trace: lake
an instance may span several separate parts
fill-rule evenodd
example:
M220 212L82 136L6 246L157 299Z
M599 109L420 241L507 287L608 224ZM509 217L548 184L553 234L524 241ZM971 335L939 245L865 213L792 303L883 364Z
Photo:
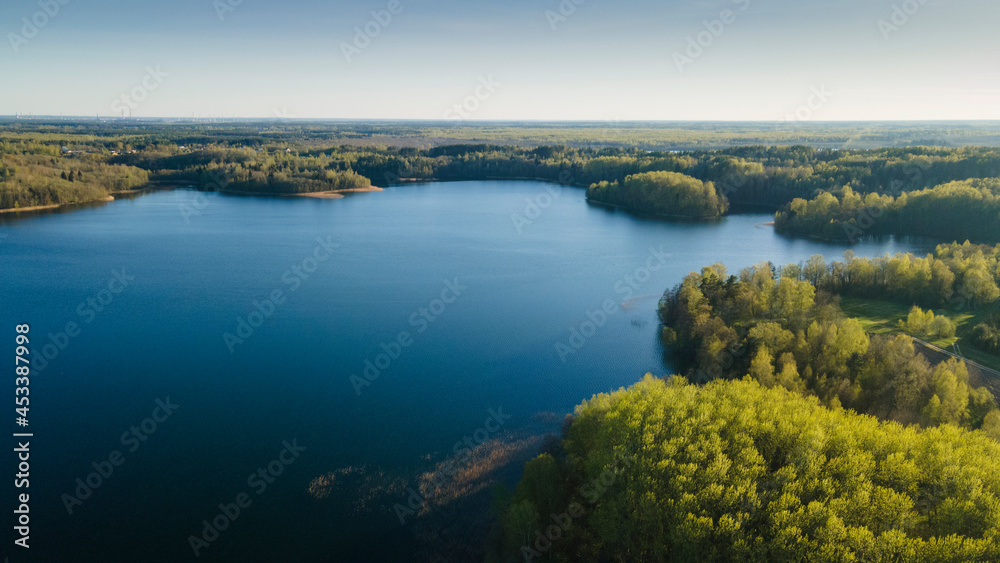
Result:
M333 200L221 196L186 190L165 191L79 211L0 221L3 303L0 312L8 356L14 353L15 324L29 323L35 368L30 387L32 560L184 561L199 560L322 561L407 560L414 549L435 549L420 541L440 525L452 526L437 543L461 542L466 507L480 507L489 494L481 477L466 471L433 471L437 463L460 455L487 464L487 474L514 480L524 457L537 449L541 432L558 432L563 416L591 395L630 385L647 373L670 374L658 342L657 299L689 272L721 260L731 273L765 259L780 264L807 260L812 253L839 258L845 246L779 237L769 225L771 214L738 214L713 223L664 223L587 205L583 190L537 182L492 181L414 184ZM444 491L427 500L423 517L403 510L422 475L430 471ZM856 244L854 253L868 256L929 248L889 239ZM17 472L13 453L4 458L8 477Z

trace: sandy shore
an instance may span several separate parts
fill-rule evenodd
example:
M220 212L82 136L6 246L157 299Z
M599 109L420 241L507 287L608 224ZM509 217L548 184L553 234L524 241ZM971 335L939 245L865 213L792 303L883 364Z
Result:
M361 188L325 191L295 194L293 195L297 197L306 197L322 199L336 199L346 197L342 194L348 193L383 191L383 188L372 186L368 188Z
M299 194L294 194L298 197L304 197L322 199L336 199L346 197L342 194L331 191L326 191L324 192L305 193Z
M102 202L109 202L114 200L115 198L109 195L105 198L84 202L79 202L67 204L55 204L40 206L33 206L17 208L0 209L0 213L10 213L27 212L43 210L54 209L65 206L76 205L88 203Z

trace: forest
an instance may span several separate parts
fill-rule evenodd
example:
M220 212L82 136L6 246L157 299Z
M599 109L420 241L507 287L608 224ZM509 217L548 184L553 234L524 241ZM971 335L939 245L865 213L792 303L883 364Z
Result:
M909 335L868 335L857 319L847 317L838 306L836 295L825 290L836 283L831 279L808 280L813 276L812 263L802 270L795 265L776 270L768 263L741 270L739 276L729 276L720 263L688 276L678 287L666 293L660 303L663 343L672 351L682 369L696 382L749 376L766 387L781 387L804 395L815 396L829 408L844 408L905 424L937 425L946 423L978 429L988 420L1000 423L1000 412L989 389L971 387L965 363L953 359L933 365L917 351ZM912 325L925 332L929 323L925 314L914 311Z
M628 126L616 133L617 142L568 143L564 141L590 126L538 128L479 128L483 136L471 140L502 141L470 143L437 136L430 126L337 124L240 122L207 124L123 123L66 125L19 122L0 126L0 149L9 170L24 149L47 152L56 176L31 174L12 182L0 177L0 202L7 207L99 199L123 185L137 187L146 174L153 185L192 185L204 190L284 195L320 191L363 189L421 180L537 179L586 188L592 203L618 206L638 215L711 219L732 210L755 209L777 210L777 227L786 233L844 238L845 227L854 236L913 229L950 240L987 239L970 231L970 222L956 219L971 206L983 217L990 212L997 183L986 179L1000 177L1000 148L980 146L954 148L923 146L866 149L732 144L726 148L650 149L626 142ZM62 182L61 173L82 161L135 175L136 181L95 180L88 192ZM929 207L948 206L949 214L929 227L918 222ZM561 144L522 145L516 131L553 141ZM862 216L859 234L849 221L859 208L877 217L872 225ZM831 227L831 219L848 225ZM420 140L412 147L402 140Z
M852 242L869 235L898 235L925 236L940 240L971 240L977 242L995 242L1000 240L1000 178L976 178L940 184L932 188L900 193L896 196L872 192L865 195L857 193L850 187L822 193L810 200L796 198L776 213L775 226L778 231L789 234Z
M88 154L64 154L58 145L28 141L0 141L0 209L13 209L37 206L78 203L100 200L108 197L112 192L128 190L147 184L150 175L147 171L135 167L108 163L100 156Z
M794 200L850 185L860 193L876 193L888 186L902 185L911 190L933 187L941 182L1000 176L1000 149L978 148L949 149L920 147L849 151L819 150L803 146L781 147L740 147L714 151L652 152L619 147L575 148L564 146L542 146L531 148L477 144L444 145L425 149L406 148L337 146L303 151L291 145L234 147L216 144L200 147L159 144L112 158L111 162L138 166L166 179L181 173L199 172L210 166L226 168L238 163L283 158L277 164L305 172L352 172L366 177L375 185L385 186L408 180L430 180L533 179L547 180L586 188L601 182L624 184L627 176L652 172L677 172L714 185L716 194L737 205L777 208ZM630 208L637 213L657 214L650 202L639 199ZM711 194L704 192L700 205L711 207ZM264 171L275 168L268 162L264 162Z
M952 337L957 329L950 318L956 311L993 311L1000 297L1000 248L968 243L939 245L932 254L859 258L848 249L842 261L827 262L818 255L803 263L778 267L765 262L730 275L723 264L708 265L665 292L659 304L662 343L684 375L663 379L650 376L632 387L586 400L564 424L562 441L525 465L523 476L513 493L497 493L499 522L489 544L492 561L995 561L1000 555L1000 476L995 469L1000 449L1000 411L990 390L973 384L963 360L928 361L910 335ZM871 334L839 307L842 296L897 301L911 307L896 334ZM980 323L974 333L1000 334L997 324Z
M641 382L609 394L599 394L577 406L565 429L561 448L529 461L514 494L497 497L502 521L491 543L491 561L678 561L749 562L860 561L988 562L1000 560L1000 474L995 470L1000 451L996 427L973 431L950 424L928 427L887 422L843 408L826 408L817 399L777 386L770 388L750 378L719 380L698 387L679 377L664 380L647 375Z

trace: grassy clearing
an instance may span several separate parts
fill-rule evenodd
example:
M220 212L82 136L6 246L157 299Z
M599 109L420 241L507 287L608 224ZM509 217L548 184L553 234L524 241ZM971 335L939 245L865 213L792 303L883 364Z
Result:
M899 326L899 321L905 320L912 306L888 301L842 296L840 304L846 315L858 319L867 332L881 334L906 333ZM943 307L934 311L935 315L945 315L956 324L956 336L948 339L932 339L924 335L916 334L911 335L953 352L952 346L957 343L963 356L991 368L1000 370L1000 358L976 347L972 335L973 327L982 321L985 311L954 311Z

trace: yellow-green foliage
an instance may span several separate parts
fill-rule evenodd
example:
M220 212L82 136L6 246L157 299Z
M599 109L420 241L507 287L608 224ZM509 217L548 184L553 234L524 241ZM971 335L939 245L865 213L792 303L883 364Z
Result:
M996 218L1000 209L1000 178L971 178L966 180L943 183L931 188L900 193L897 197L872 193L865 195L855 193L849 185L835 193L823 192L810 201L797 197L776 214L776 226L778 230L793 234L818 236L831 239L847 239L853 241L862 236L874 234L896 234L919 235L957 239L997 240L1000 235L996 225Z
M846 288L864 283L851 267L865 260L852 258L851 264L835 263L832 273L819 256L803 266L791 265L778 271L769 263L755 265L725 279L725 268L719 264L688 275L679 286L666 292L660 302L660 317L665 326L661 334L683 373L699 384L712 379L750 376L767 387L780 386L792 391L817 396L826 406L847 408L903 423L954 424L978 429L987 413L997 407L994 398L987 388L972 389L964 362L953 360L933 366L918 352L909 336L868 336L859 320L845 317L832 296L817 290L817 286ZM912 333L946 338L954 335L955 326L946 318L915 307L902 327ZM887 272L909 263L905 258L886 261ZM850 282L837 282L837 276L850 276ZM890 284L903 276L887 275Z
M899 322L900 328L912 334L920 336L930 336L936 338L950 338L954 336L956 328L954 324L948 317L941 315L936 316L932 310L924 311L915 305L908 315L906 320Z
M622 183L603 181L592 185L588 190L588 198L594 201L622 206L636 212L648 214L700 218L716 217L722 215L728 208L728 203L725 197L717 193L713 182L705 182L679 172L659 171L628 175Z
M559 561L756 561L763 562L806 561L1000 561L1000 445L981 431L966 431L950 425L924 429L880 422L873 417L822 407L817 401L779 388L768 389L751 380L717 381L699 388L678 377L666 382L648 375L641 383L613 393L598 395L578 406L566 439L565 490L572 490L615 467L614 483L593 504L577 498L588 512L541 557ZM518 510L531 512L535 507L522 501Z

